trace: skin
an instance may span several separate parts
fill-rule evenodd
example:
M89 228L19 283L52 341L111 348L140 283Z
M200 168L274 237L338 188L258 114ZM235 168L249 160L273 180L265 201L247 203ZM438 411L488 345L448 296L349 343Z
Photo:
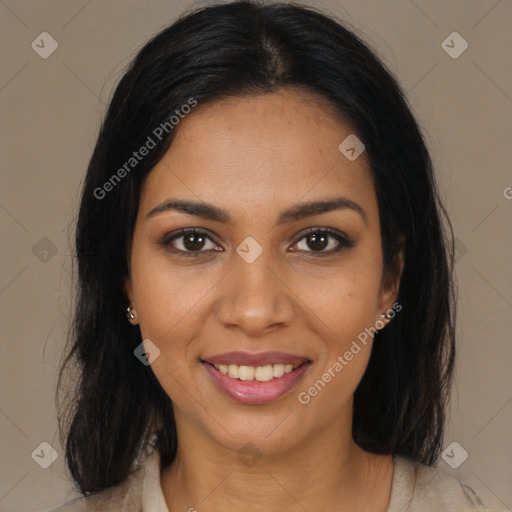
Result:
M298 401L298 394L312 386L348 350L358 335L377 321L395 303L403 261L399 254L399 275L384 273L377 199L365 154L350 162L337 147L353 130L313 94L284 89L277 92L241 98L229 98L195 108L177 127L175 139L167 153L148 176L142 191L131 256L131 276L124 287L144 339L150 339L161 351L150 367L173 403L178 436L178 455L170 467L161 469L161 486L170 511L195 509L201 512L224 510L271 511L367 510L385 511L389 503L393 466L391 457L366 453L354 443L351 433L354 392L363 375L370 355L372 340L305 406ZM234 349L255 353L275 350L301 355L313 361L311 367L294 389L273 403L258 405L240 404L220 392L199 360ZM352 208L339 209L278 225L279 212L298 203L342 196L360 205L365 218ZM204 201L226 210L233 220L231 225L172 210L147 217L151 210L170 198ZM355 246L328 253L340 244L331 236L322 258L302 232L307 228L331 228L347 235ZM163 248L158 241L181 228L198 228L209 234L197 257L180 257L170 248L195 250L182 236ZM260 257L248 264L235 250L250 235L263 248ZM255 464L249 463L237 455L248 442L259 458Z

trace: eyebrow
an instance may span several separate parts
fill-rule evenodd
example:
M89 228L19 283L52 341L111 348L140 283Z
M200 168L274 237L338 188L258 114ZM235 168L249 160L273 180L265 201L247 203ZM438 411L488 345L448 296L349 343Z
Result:
M281 212L278 218L277 224L287 224L312 216L327 213L332 211L348 209L357 212L362 218L367 225L367 217L365 212L361 206L348 198L338 197L321 200L299 203ZM225 210L205 202L198 202L187 200L180 200L171 198L156 206L147 214L146 219L165 212L172 211L176 211L199 217L206 220L214 221L226 224L232 224L233 220L229 213Z

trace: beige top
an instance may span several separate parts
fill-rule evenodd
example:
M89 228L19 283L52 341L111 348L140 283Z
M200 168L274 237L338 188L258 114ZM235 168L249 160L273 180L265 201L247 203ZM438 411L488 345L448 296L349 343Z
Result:
M491 508L485 508L473 490L461 483L457 479L434 468L413 462L403 457L395 457L390 503L387 512L459 512L479 510L493 512ZM154 450L147 457L145 466L135 471L121 484L84 498L76 498L48 512L82 512L97 511L146 512L169 512L160 484L160 457L158 451Z

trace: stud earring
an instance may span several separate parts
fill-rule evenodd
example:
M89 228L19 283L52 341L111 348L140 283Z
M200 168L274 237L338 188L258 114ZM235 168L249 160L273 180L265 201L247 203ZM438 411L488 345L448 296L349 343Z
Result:
M393 318L389 313L382 313L384 314L380 314L380 318L384 319L384 318L389 320Z
M134 319L136 318L134 314L133 313L133 308L129 306L129 307L126 308L126 317L130 320Z

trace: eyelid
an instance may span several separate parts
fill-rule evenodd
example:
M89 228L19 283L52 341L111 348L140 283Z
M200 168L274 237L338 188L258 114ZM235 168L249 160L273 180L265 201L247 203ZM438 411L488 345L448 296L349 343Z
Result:
M326 234L335 239L339 245L337 248L326 251L299 251L308 254L318 255L320 256L325 255L325 256L334 254L345 248L350 248L355 246L355 242L345 233L337 229L326 227L310 227L298 234L296 240L293 245L295 245L308 235L314 233L319 233Z
M174 253L190 255L205 253L212 251L210 250L188 251L184 251L180 249L175 248L172 244L173 241L182 237L189 234L197 234L202 235L213 243L218 245L213 236L206 230L202 228L182 228L175 231L167 234L158 241L158 245L162 246L163 248L172 250Z
M325 227L310 227L298 234L292 246L294 246L311 233L323 233L335 239L339 244L337 248L326 251L305 251L301 250L292 252L302 252L307 254L320 255L329 255L334 254L345 248L352 248L356 243L347 235L343 232L333 228ZM215 244L219 245L209 231L203 228L182 228L174 232L167 234L157 242L159 245L172 251L180 255L199 255L202 253L211 253L212 249L193 251L183 251L172 246L171 242L188 234L195 233L203 236ZM215 252L217 249L213 249Z

